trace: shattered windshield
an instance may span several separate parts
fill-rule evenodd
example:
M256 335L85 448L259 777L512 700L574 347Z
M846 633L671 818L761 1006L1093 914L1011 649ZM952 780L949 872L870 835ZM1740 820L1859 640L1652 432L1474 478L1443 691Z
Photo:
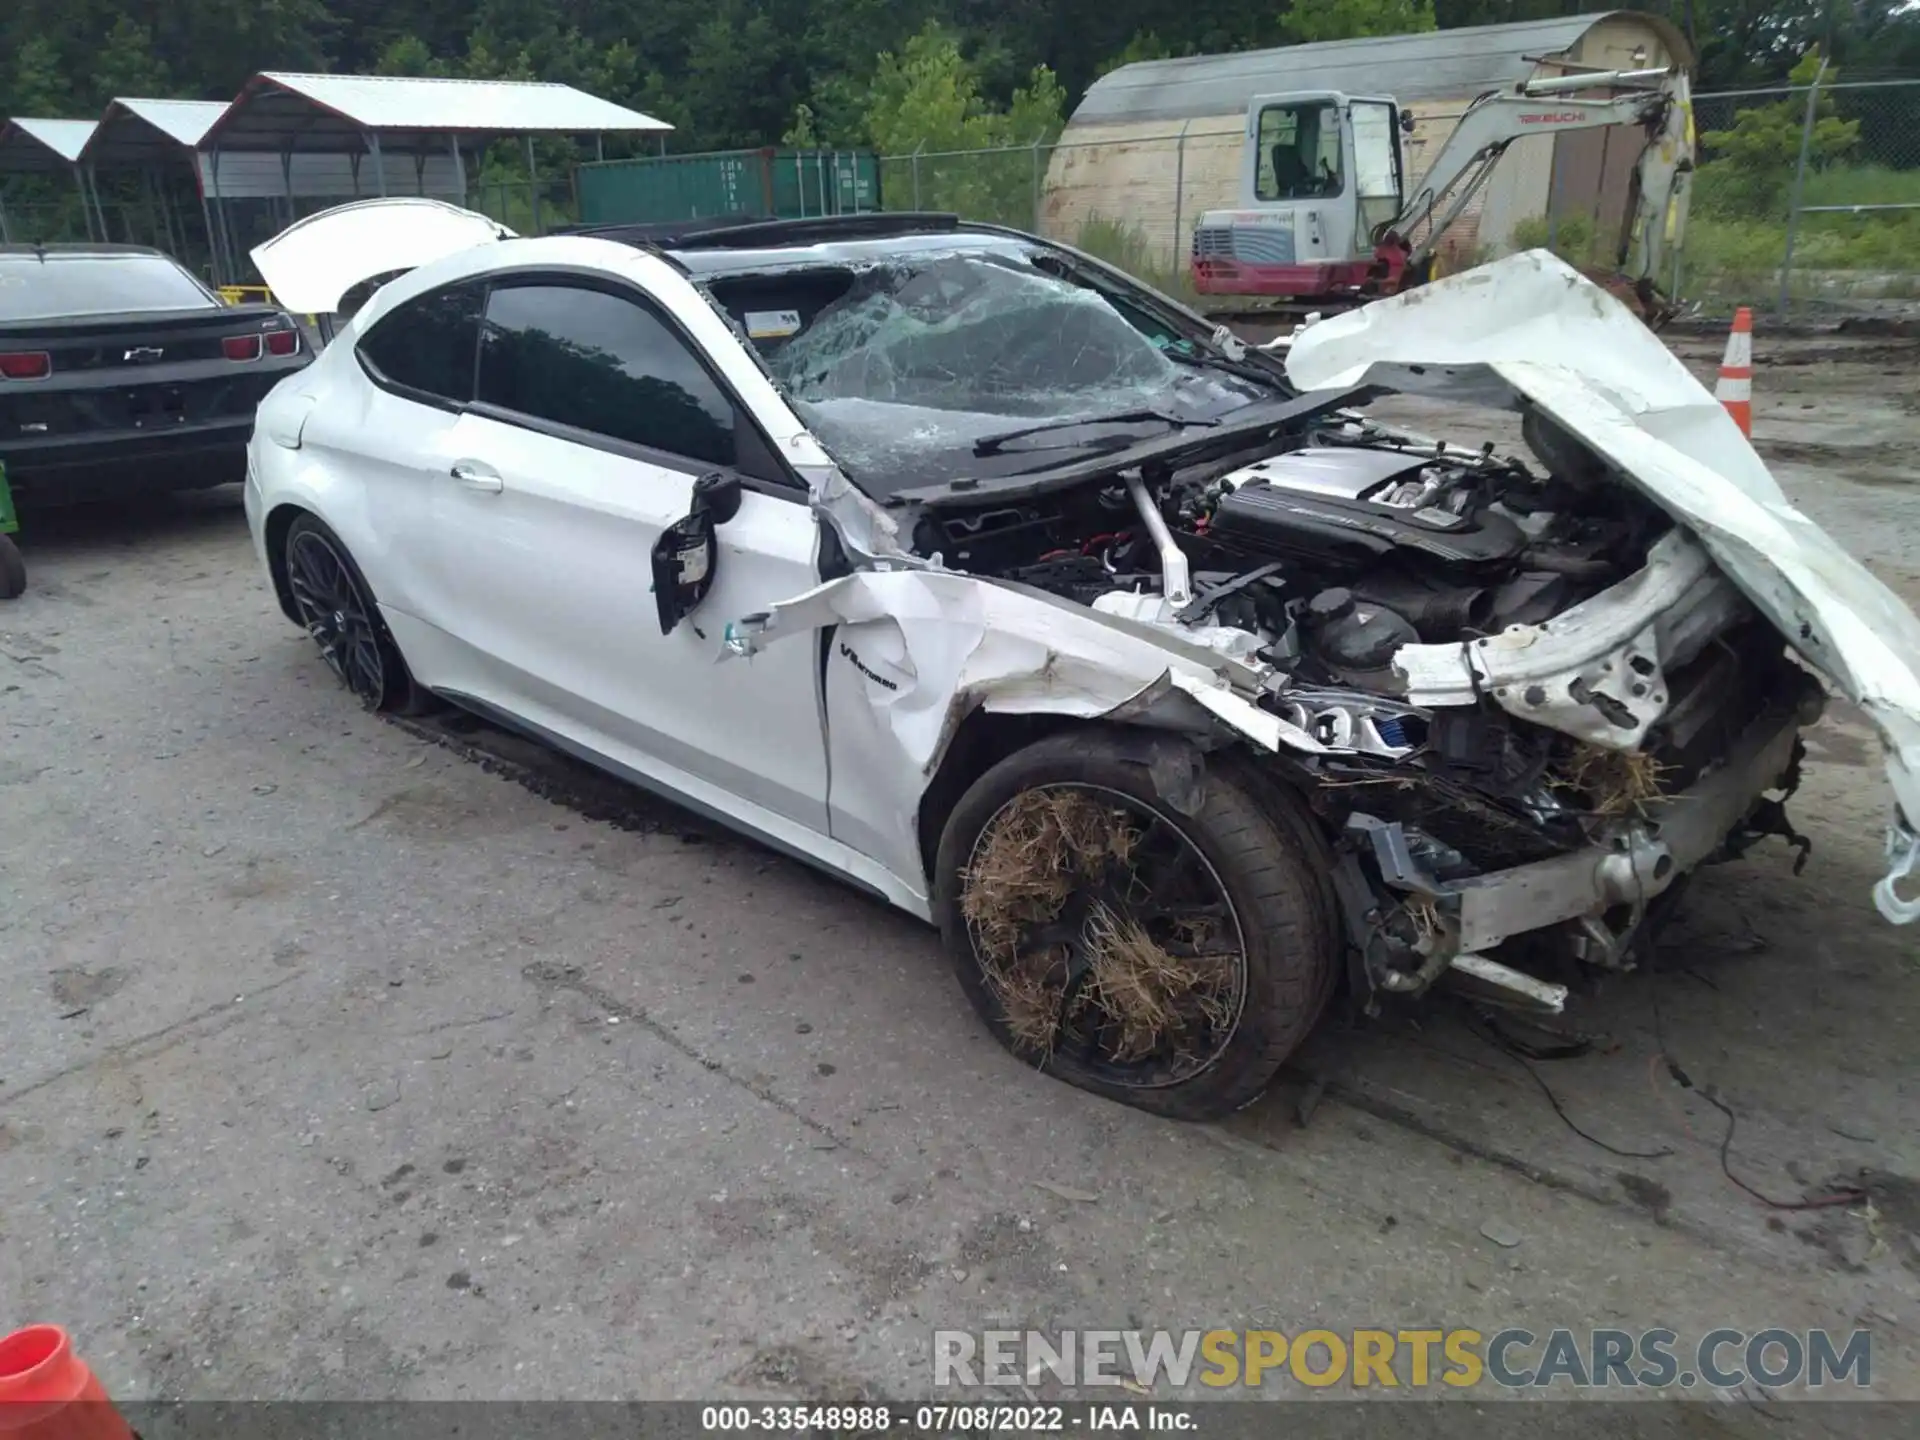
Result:
M1031 254L973 250L905 256L876 264L811 268L783 274L733 277L712 283L714 295L744 329L802 417L850 474L874 494L961 477L1016 474L1058 463L1072 451L1156 436L1181 423L1204 423L1274 393L1274 388L1220 368L1192 343L1137 310L1033 264Z

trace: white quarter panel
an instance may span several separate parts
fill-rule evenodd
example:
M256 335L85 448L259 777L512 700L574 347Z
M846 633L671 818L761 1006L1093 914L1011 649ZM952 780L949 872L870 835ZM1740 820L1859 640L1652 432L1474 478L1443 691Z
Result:
M306 419L299 456L324 479L321 516L340 535L373 588L383 609L417 614L421 606L432 497L445 478L452 458L449 446L459 415L382 390L358 373L358 383L342 383Z

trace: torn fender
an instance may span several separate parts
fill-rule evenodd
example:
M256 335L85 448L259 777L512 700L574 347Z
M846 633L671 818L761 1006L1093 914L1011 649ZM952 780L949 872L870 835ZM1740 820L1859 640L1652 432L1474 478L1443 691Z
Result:
M1290 377L1305 389L1375 384L1410 393L1487 402L1491 391L1525 398L1576 435L1696 536L1718 567L1775 626L1787 643L1869 716L1884 742L1887 775L1896 799L1895 860L1912 848L1911 820L1920 814L1920 622L1909 607L1786 498L1762 461L1720 405L1633 314L1554 256L1534 250L1314 324L1296 337L1287 355ZM1920 913L1888 892L1877 901L1887 918L1905 921Z
M1233 678L1251 679L1255 672L1151 627L1093 612L1041 592L948 571L865 571L835 580L727 626L725 653L748 656L767 644L829 626L843 627L850 660L868 677L867 700L881 714L904 755L924 777L934 771L959 721L976 706L1008 714L1052 714L1199 730L1209 716L1265 749L1324 750L1306 731L1259 707Z

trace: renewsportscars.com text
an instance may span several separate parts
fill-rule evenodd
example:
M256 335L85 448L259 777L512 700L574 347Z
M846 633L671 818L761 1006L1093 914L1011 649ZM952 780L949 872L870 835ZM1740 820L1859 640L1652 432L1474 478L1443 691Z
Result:
M1369 1388L1477 1387L1490 1384L1513 1389L1569 1388L1736 1388L1751 1380L1767 1386L1869 1387L1873 1376L1870 1332L1716 1329L1689 1342L1670 1329L1555 1329L1540 1335L1524 1329L1357 1328L1352 1330L1068 1331L934 1331L935 1387L1031 1385L1048 1377L1065 1386L1257 1388L1272 1385Z

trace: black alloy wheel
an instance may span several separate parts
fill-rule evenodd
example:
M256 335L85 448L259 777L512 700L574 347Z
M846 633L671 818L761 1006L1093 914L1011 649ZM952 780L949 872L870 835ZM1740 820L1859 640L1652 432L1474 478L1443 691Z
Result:
M288 529L284 544L285 572L297 619L313 638L330 670L367 709L419 714L430 708L431 696L417 686L385 626L367 584L339 538L314 517L302 515Z
M1331 993L1338 948L1329 853L1305 805L1251 761L1231 754L1205 754L1176 739L1145 740L1091 726L1041 740L991 767L963 794L945 823L936 861L934 911L962 987L995 1036L1018 1057L1071 1084L1155 1113L1183 1119L1215 1119L1255 1100L1314 1024ZM1166 781L1178 773L1192 776L1190 787Z

